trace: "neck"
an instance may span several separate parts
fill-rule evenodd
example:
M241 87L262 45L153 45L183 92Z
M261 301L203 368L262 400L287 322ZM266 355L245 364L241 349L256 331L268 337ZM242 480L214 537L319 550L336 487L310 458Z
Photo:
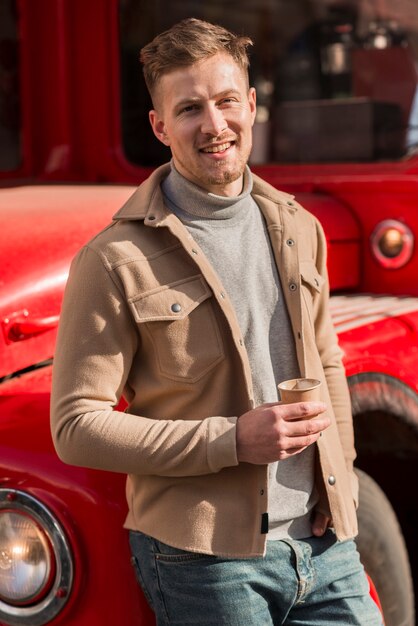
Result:
M210 192L196 185L177 171L173 162L171 162L171 171L169 175L162 183L162 188L164 195L172 204L170 208L174 209L174 206L191 216L203 218L222 219L228 219L236 215L245 205L250 196L252 189L252 178L250 170L246 167L243 177L243 186L240 193L235 196L226 196Z

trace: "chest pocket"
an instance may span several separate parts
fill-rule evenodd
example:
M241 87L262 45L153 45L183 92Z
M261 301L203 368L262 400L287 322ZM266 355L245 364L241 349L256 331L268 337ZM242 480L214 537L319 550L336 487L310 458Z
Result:
M308 310L309 314L312 320L314 316L314 308L316 297L321 292L325 282L323 276L318 271L313 261L307 260L309 261L301 261L300 265L301 279L301 286L302 296Z
M224 353L219 329L213 308L213 295L203 278L199 275L161 287L156 290L130 299L129 303L137 323L141 325L140 331L148 333L152 344L157 365L162 375L175 380L194 382L206 375L224 357Z

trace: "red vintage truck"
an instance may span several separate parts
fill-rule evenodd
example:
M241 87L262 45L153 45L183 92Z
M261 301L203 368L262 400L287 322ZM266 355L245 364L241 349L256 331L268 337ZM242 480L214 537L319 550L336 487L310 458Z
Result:
M322 221L328 240L333 316L343 351L352 400L361 488L359 549L366 568L377 588L387 626L414 626L414 590L418 585L418 500L415 489L418 461L418 153L418 6L411 0L353 2L349 0L267 0L221 3L216 0L162 3L131 0L0 0L0 597L0 625L53 626L151 626L154 620L137 586L122 525L125 515L124 476L65 466L54 453L49 428L49 396L56 329L70 260L81 245L103 226L154 167L170 157L152 136L146 114L150 106L138 63L138 51L153 35L186 16L214 20L254 38L251 79L259 94L251 168L278 188L290 192Z

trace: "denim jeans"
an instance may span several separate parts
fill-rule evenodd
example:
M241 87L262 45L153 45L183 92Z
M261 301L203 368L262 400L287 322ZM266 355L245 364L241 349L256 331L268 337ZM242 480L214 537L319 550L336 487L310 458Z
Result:
M383 622L379 611L370 596L368 583L353 540L338 542L332 530L328 530L323 537L303 540L268 541L266 557L251 559L229 559L187 552L171 547L139 532L130 531L132 561L140 584L156 616L157 626L175 625L180 626L265 626L269 625L304 626L328 626L333 625L382 626Z

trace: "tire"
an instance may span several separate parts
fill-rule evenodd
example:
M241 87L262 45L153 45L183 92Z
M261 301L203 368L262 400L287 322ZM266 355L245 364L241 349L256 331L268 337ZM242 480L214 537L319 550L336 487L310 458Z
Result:
M393 509L384 493L373 479L361 470L355 469L360 485L359 507L358 512L359 534L356 540L361 559L366 571L375 585L382 607L385 622L385 626L415 626L414 615L414 596L412 579L407 551L400 527Z

